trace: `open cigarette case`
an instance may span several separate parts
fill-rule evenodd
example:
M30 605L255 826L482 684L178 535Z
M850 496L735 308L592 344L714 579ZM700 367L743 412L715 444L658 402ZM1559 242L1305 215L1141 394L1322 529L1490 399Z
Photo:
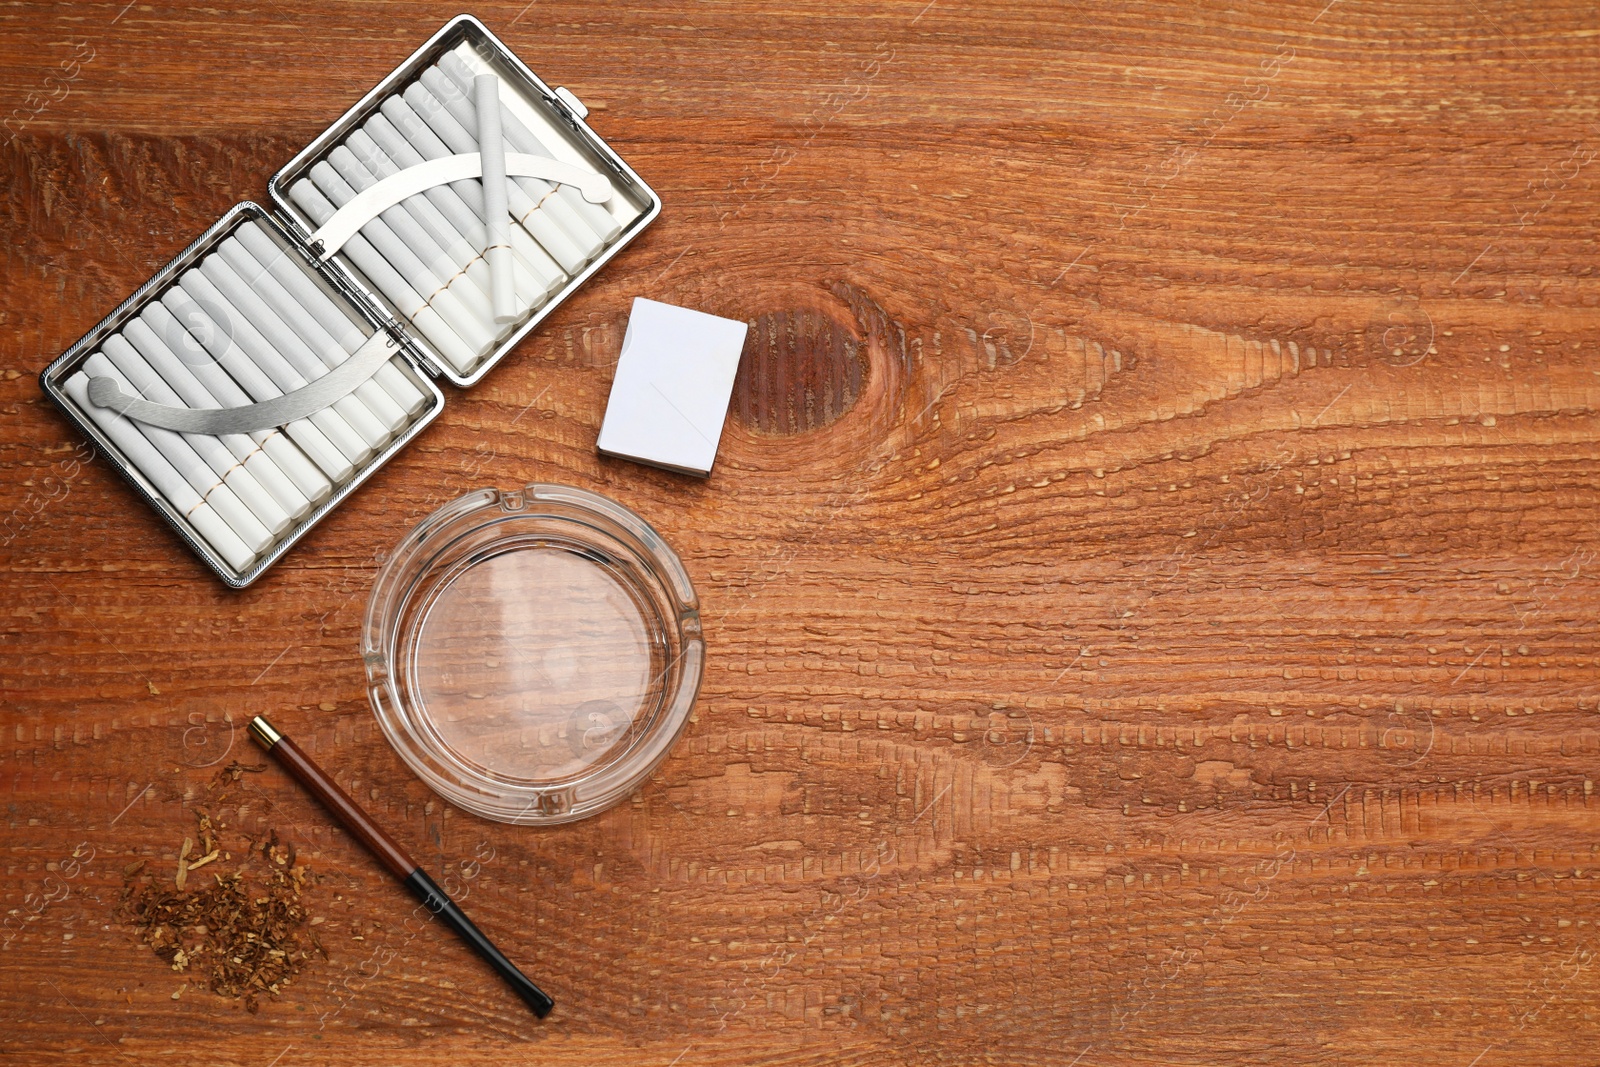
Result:
M445 400L436 379L469 388L660 213L657 194L585 123L587 111L571 92L547 86L475 17L454 18L268 181L270 208L248 201L236 205L41 373L42 389L227 585L245 588L441 412Z

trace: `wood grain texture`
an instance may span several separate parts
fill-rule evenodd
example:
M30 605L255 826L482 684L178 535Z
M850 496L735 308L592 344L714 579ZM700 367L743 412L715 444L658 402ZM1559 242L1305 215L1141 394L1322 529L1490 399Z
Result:
M20 1062L209 1064L714 1063L1594 1063L1600 987L1600 317L1596 12L1579 2L963 4L490 4L474 10L538 72L591 104L591 122L665 198L660 221L248 592L224 591L47 406L36 372L236 200L264 198L266 178L457 9L402 3L195 7L113 3L15 3L0 12L0 105L23 109L0 153L0 417L4 839L0 841L0 1046ZM461 491L565 481L610 495L647 516L682 554L701 595L710 658L694 723L650 785L611 813L550 831L506 828L452 810L405 771L367 711L355 641L376 562L410 525ZM277 826L326 879L307 896L332 955L256 1016L181 983L110 916L127 862L171 866L207 782L260 710L301 742L559 1002L541 1025L447 936L411 922L405 894L277 770L248 778L226 816L240 826ZM755 327L714 475L701 482L596 456L594 444L632 295L748 320Z

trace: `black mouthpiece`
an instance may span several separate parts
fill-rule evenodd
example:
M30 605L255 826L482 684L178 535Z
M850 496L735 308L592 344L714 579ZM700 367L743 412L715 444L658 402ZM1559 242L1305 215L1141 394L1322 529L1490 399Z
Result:
M406 884L424 905L444 922L500 975L540 1018L546 1017L555 1003L502 954L420 866L405 879Z

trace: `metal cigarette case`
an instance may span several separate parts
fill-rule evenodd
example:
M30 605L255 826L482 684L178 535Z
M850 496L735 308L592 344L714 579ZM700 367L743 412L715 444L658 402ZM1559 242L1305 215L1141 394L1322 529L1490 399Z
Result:
M250 201L237 204L54 361L40 375L41 388L222 581L236 589L250 585L363 482L422 431L442 410L446 397L434 381L441 377L461 387L473 386L552 311L637 236L660 213L660 198L586 123L587 109L567 89L549 87L476 18L463 14L450 21L274 175L267 184L271 209ZM356 320L392 336L407 378L427 396L426 406L387 444L360 465L352 476L241 571L229 565L62 388L104 342L175 285L182 274L214 251L246 221L255 221L323 291ZM502 81L502 106L538 135L556 159L601 173L610 181L614 193L605 206L620 225L620 233L465 374L453 369L342 250L324 260L312 237L317 228L287 196L287 190L377 112L384 100L405 87L450 50L469 51Z

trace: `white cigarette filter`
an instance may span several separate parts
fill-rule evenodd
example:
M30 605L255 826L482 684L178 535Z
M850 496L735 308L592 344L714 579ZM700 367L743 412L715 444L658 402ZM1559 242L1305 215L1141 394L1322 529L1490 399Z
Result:
M253 553L259 554L272 543L273 536L239 499L226 478L219 478L177 433L142 424L136 424L139 431L239 537ZM136 390L103 353L96 353L85 363L84 368L90 377L109 377L125 390L136 395ZM244 474L241 467L236 474Z
M252 258L270 274L347 356L359 349L370 335L342 312L332 299L300 266L290 255L274 243L252 220L242 225L233 236L249 251ZM428 396L410 380L396 356L377 371L373 379L410 416L415 416L429 404ZM344 363L344 357L338 357L337 362Z
M559 197L574 209L603 241L609 243L621 233L621 223L602 205L589 202L573 186L561 185L558 189ZM531 131L510 108L502 106L502 124L507 142L520 153L556 158L540 138ZM488 68L476 56L469 58L457 52L448 52L440 60L439 67L464 93L473 85L476 74ZM475 62L482 65L477 67L471 66Z
M281 396L282 392L249 357L223 325L216 322L181 286L172 288L140 313L225 406L236 407ZM315 465L325 480L336 485L347 480L354 472L353 464L315 423L317 416L291 423L283 429ZM325 492L313 483L301 484L309 499L319 502L331 493L331 484ZM321 414L338 418L332 411Z
M369 122L366 129L402 167L451 155L452 151L401 97L390 97L380 105L381 114ZM548 283L548 291L556 290L567 281L567 274L522 225L510 228L514 252L536 277ZM487 217L481 181L464 179L449 185L475 217L484 237L471 238L478 247L487 247L486 221Z
M372 244L362 235L355 235L340 249L370 281L461 375L467 374L490 345L485 342L474 345L417 292L417 288ZM318 227L323 225L337 210L310 179L301 179L290 188L290 197ZM412 255L412 265L421 268Z
M168 389L169 400L157 391L144 389L145 399L192 408L220 408L211 395L143 319L133 319L124 327L123 334L143 358L149 368ZM312 509L311 501L266 450L262 442L243 433L217 435L216 439L236 461L241 462L293 521L299 521Z
M209 470L216 480L224 481L250 513L274 537L283 533L292 525L289 515L271 496L247 466L239 462L217 437L184 433L177 435ZM132 388L133 395L162 404L182 406L180 398L152 369L124 335L116 334L105 339L100 349L119 373L121 382Z
M504 138L501 129L497 76L485 74L476 78L477 128L488 217L489 244L486 251L491 270L493 311L496 322L512 322L518 318L518 308L511 281L511 257L508 210L505 203L507 181Z
M129 462L173 509L185 519L201 540L207 544L235 570L242 572L254 562L259 553L250 549L245 543L130 420L114 411L94 405L88 398L88 375L80 370L63 383L64 391L119 449Z

